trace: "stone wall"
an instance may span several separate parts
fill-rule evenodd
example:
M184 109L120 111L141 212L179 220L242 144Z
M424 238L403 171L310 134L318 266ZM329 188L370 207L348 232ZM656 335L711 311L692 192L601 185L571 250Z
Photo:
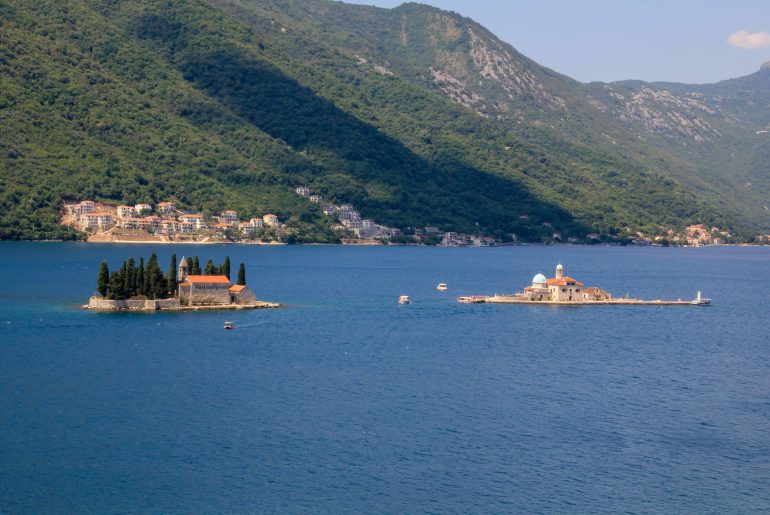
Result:
M88 309L101 310L111 310L115 311L122 310L148 311L165 310L173 310L181 308L179 299L174 299L144 300L139 299L117 300L111 300L100 297L91 297L87 306Z

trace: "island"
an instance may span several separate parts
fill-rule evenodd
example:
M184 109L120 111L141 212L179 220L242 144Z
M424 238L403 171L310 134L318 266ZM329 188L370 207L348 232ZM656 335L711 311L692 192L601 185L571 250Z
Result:
M523 292L511 294L496 294L489 296L479 295L461 296L456 299L461 303L517 304L564 305L694 305L705 306L711 304L711 300L701 296L701 291L697 292L696 298L692 300L660 300L646 300L635 298L626 297L615 298L606 290L596 287L587 287L582 283L573 278L564 275L564 266L560 263L556 266L555 277L547 278L541 273L535 275L530 286L525 287Z
M224 262L217 266L210 259L202 270L197 256L188 260L183 256L177 264L176 255L172 255L168 271L164 273L158 265L157 256L153 253L145 264L143 257L137 262L132 258L125 261L119 269L110 273L107 262L101 262L97 280L97 291L82 308L100 311L167 311L277 308L281 305L277 303L257 300L255 294L246 284L245 265L240 264L235 285L230 282L230 257L226 257Z

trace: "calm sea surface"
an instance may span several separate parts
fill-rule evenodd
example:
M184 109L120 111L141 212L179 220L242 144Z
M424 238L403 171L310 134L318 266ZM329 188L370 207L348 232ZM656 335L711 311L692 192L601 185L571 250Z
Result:
M0 512L528 512L768 512L770 502L770 248L712 248L688 249L539 246L486 249L211 246L167 246L1 243L0 248ZM78 309L94 290L98 264L104 258L114 267L129 256L147 256L155 250L164 270L173 252L245 264L249 283L259 298L289 304L286 309L223 313L99 314ZM456 295L517 291L539 271L551 276L559 259L570 276L613 292L651 298L692 298L698 289L714 299L713 307L575 307L460 305ZM413 305L397 306L399 294L410 294ZM222 330L225 319L235 321L235 331ZM438 282L448 282L449 292L434 291Z

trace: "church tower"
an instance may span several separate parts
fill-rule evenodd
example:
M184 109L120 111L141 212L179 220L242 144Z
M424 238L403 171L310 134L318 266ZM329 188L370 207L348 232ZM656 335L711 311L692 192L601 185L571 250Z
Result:
M183 282L186 280L188 273L188 267L187 262L184 256L180 260L178 267L177 279L179 282Z
M563 277L564 273L563 272L563 265L560 263L558 263L556 269L555 277L558 279L564 278Z

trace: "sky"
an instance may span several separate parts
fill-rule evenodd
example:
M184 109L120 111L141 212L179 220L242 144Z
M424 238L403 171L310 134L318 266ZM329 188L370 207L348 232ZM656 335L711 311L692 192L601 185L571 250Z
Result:
M762 63L770 61L770 0L453 0L420 0L425 3L472 18L528 57L543 65L583 82L633 79L693 83L709 83L750 74L758 70ZM402 0L344 0L349 3L394 7L401 4Z

